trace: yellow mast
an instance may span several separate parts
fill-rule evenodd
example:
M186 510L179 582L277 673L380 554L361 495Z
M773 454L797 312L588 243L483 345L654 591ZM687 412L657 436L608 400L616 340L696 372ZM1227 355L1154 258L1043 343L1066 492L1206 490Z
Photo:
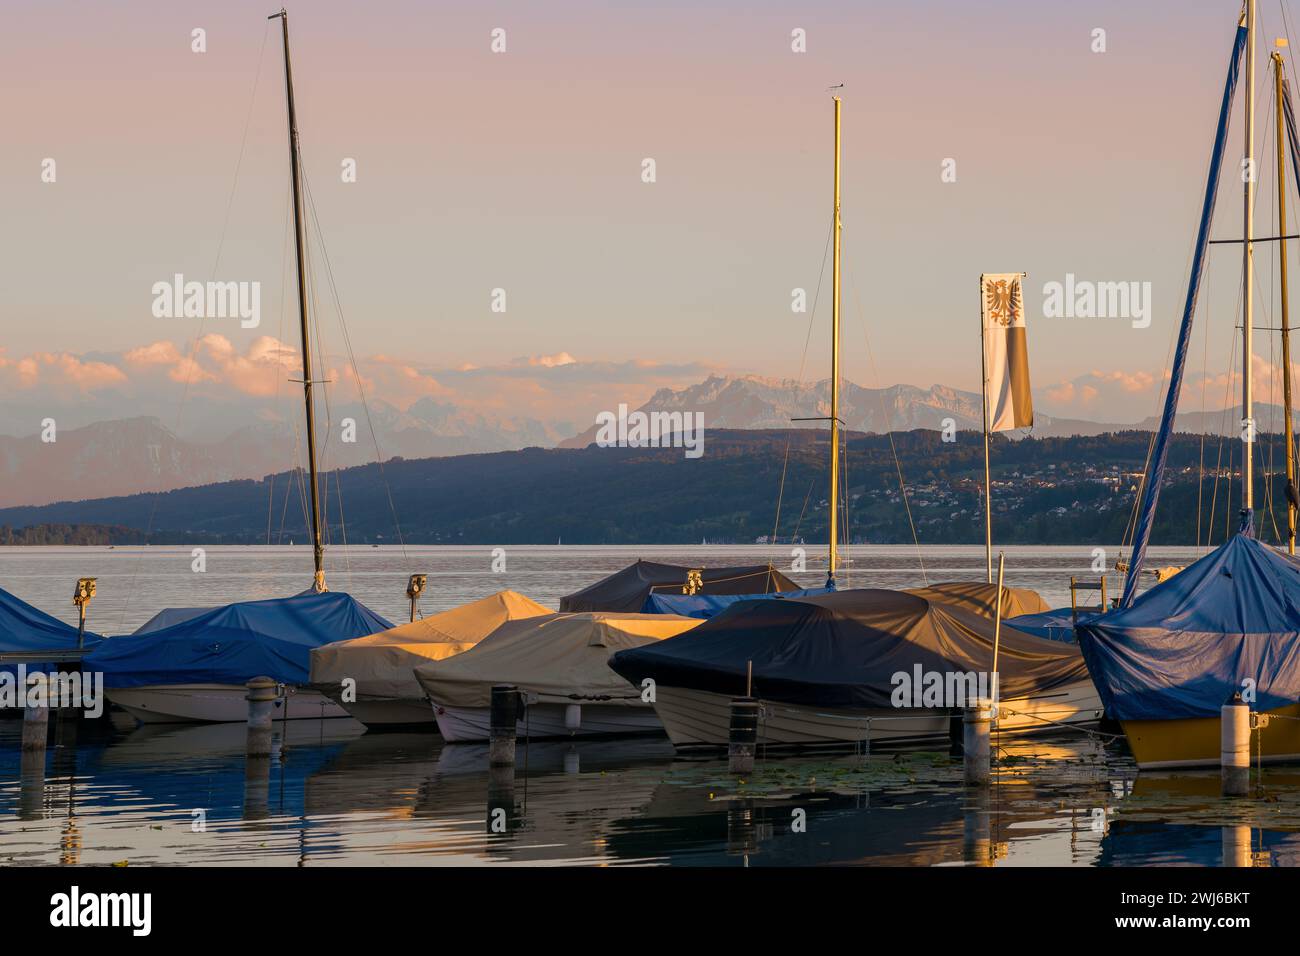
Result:
M1289 309L1286 240L1287 220L1285 194L1285 155L1284 102L1285 94L1283 60L1280 51L1272 54L1275 77L1277 160L1277 184L1279 236L1282 352L1286 452L1286 476L1288 492L1294 488L1295 469L1292 412L1292 391L1289 328ZM1287 523L1288 553L1295 555L1296 523L1296 511L1288 493ZM1278 40L1279 46L1285 41Z
M839 460L839 420L838 411L840 374L839 359L841 286L840 269L841 247L840 185L841 97L835 96L834 101L834 203L833 248L832 333L832 362L830 428L831 445L830 472L830 510L829 527L828 586L834 586L837 560Z

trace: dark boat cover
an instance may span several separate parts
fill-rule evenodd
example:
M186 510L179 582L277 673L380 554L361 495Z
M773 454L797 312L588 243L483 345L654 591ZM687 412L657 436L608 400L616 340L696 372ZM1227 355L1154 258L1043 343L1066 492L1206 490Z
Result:
M257 676L267 676L284 683L305 684L309 681L310 649L329 643L360 637L392 628L392 624L343 592L306 593L291 597L229 604L151 632L107 639L85 658L86 668L104 672L105 686L118 688L164 684L242 684Z
M909 589L908 592L930 600L967 609L992 619L996 613L993 597L998 590L998 585L979 581L940 583L917 589ZM1049 607L1037 592L1027 589L1002 586L1001 591L1001 613L1004 622L1013 617L1048 611Z
M820 595L833 592L831 587L790 591L780 591L767 594L697 594L693 595L675 594L661 591L649 593L641 612L667 614L705 619L709 619L733 604L748 600L776 600Z
M805 598L740 602L685 634L649 645L615 653L609 666L634 685L649 677L659 684L738 696L745 694L747 662L753 661L753 696L796 705L860 709L890 708L897 673L915 674L917 665L925 672L978 674L992 670L994 622L969 611L898 590L858 589ZM1087 679L1087 671L1077 648L1026 635L1003 626L999 654L999 695L1004 700Z
M1300 563L1240 532L1213 552L1139 596L1130 607L1081 621L1075 632L1108 715L1120 720L1167 719L1220 716L1221 705L1249 679L1255 682L1254 710L1268 710L1300 701Z
M636 563L562 599L560 605L561 612L582 612L603 611L640 613L650 592L660 592L681 594L691 568L638 560ZM768 565L702 568L703 594L765 594L773 592L799 590L799 585Z

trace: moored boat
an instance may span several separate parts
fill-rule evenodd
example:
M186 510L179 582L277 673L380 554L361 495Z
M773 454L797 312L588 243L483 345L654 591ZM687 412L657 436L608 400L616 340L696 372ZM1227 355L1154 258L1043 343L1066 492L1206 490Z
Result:
M554 611L516 592L504 590L478 600L365 637L327 644L311 650L310 688L326 696L368 727L435 725L435 716L413 671L419 665L466 652L504 622L550 614Z
M319 693L302 687L308 683L311 650L318 646L390 629L393 625L343 592L308 592L294 597L230 604L159 630L105 640L85 657L85 669L103 674L108 699L146 723L245 721L248 716L245 682L264 675L286 686L276 705L276 719L315 719L348 716L346 711Z
M728 743L731 700L749 696L760 702L759 744L798 747L841 747L869 740L907 742L947 736L953 710L992 697L999 701L997 731L1016 733L1050 730L1062 724L1088 724L1101 719L1101 705L1078 649L1016 632L972 611L905 592L859 588L815 597L734 605L686 635L613 655L609 666L637 688L652 680L656 710L677 747L722 747ZM997 678L992 675L995 641L998 648Z
M653 594L671 594L730 595L799 590L799 585L769 564L744 566L694 568L639 560L633 564L561 599L560 612L604 612L637 613L645 611L647 599Z
M519 735L534 738L594 736L663 732L661 723L640 689L631 688L607 666L611 654L681 635L702 624L699 619L659 614L560 613L507 622L465 653L416 667L415 675L428 696L442 736L448 742L485 741L489 738L491 689L495 685L516 685L527 704L518 724Z
M1253 401L1254 268L1253 264L1255 176L1243 176L1242 297L1242 506L1238 533L1196 563L1136 596L1161 488L1205 261L1235 90L1239 82L1245 90L1245 168L1254 168L1255 0L1247 0L1235 36L1220 107L1188 289L1161 419L1144 484L1142 504L1119 610L1081 621L1075 632L1110 717L1120 720L1140 769L1220 765L1223 748L1221 707L1237 698L1251 709L1251 758L1271 762L1300 760L1300 562L1255 539L1255 425ZM1289 145L1293 167L1300 171L1300 152L1282 56L1274 53L1279 223L1286 224L1285 147ZM1287 448L1288 547L1293 553L1296 497L1294 485L1285 235L1278 235L1282 285L1281 326Z

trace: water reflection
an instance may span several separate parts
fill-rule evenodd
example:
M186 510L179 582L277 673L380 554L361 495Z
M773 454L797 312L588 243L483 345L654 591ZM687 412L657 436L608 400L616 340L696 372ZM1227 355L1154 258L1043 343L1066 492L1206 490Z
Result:
M242 725L133 727L120 719L84 723L41 759L19 754L19 722L0 720L0 862L49 864L164 863L303 865L422 863L577 863L757 866L870 864L919 866L1126 865L1290 866L1300 863L1300 768L1265 770L1257 796L1227 802L1218 796L1218 773L1138 774L1122 744L1077 735L999 742L995 786L983 791L963 786L960 761L940 752L878 752L869 756L763 757L749 779L730 776L724 758L678 756L664 739L521 743L514 770L489 770L486 745L445 746L431 733L369 735L353 721L297 721L277 726L272 757L248 762Z

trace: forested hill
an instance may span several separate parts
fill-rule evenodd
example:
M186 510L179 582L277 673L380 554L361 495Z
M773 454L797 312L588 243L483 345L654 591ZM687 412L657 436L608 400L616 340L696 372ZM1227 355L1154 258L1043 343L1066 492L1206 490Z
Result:
M329 540L353 543L397 543L398 524L407 543L494 544L595 544L752 543L776 532L780 540L826 540L827 433L789 430L706 432L703 457L687 459L681 449L537 449L426 459L403 459L327 473ZM231 481L166 492L0 510L0 543L79 543L93 526L95 543L281 543L306 540L304 485L294 472L257 480ZM1002 543L1109 545L1123 540L1150 441L1149 432L1124 432L1097 436L993 441L995 536ZM980 495L982 444L979 433L962 432L946 443L936 431L919 430L882 436L851 434L845 459L849 534L855 542L910 543L913 535L898 487L901 468L912 518L922 544L982 542ZM1152 541L1162 544L1194 544L1198 525L1197 462L1205 461L1201 498L1202 540L1212 516L1217 540L1233 524L1240 491L1228 474L1239 465L1239 441L1179 434L1170 446L1169 473ZM1266 509L1259 523L1264 532L1285 524L1285 505L1278 480L1272 520ZM1259 448L1267 463L1274 439L1263 435ZM1281 472L1280 444L1272 458Z

